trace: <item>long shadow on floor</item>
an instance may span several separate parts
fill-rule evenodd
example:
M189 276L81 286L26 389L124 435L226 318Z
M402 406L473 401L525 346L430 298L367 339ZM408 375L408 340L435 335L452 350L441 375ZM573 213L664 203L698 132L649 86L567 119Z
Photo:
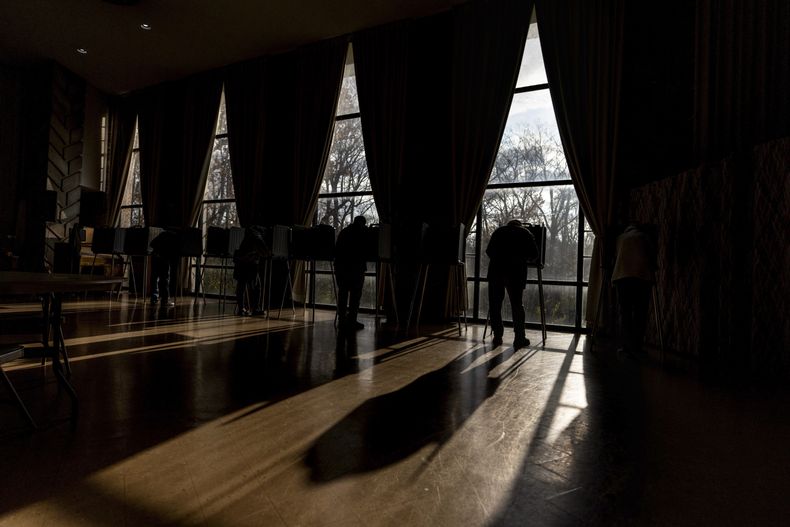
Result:
M369 399L320 436L308 452L305 462L311 471L311 479L316 482L326 482L352 474L376 470L404 459L428 444L435 443L434 456L487 398L494 394L503 378L488 378L489 372L513 354L513 349L508 349L469 369L473 362L488 351L487 346L481 346L460 356L443 367L423 375L401 389Z

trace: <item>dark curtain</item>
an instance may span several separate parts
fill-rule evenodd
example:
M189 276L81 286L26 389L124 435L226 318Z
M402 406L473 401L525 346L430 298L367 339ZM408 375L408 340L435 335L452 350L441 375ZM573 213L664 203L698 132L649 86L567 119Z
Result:
M227 72L226 108L230 151L238 213L241 225L309 225L314 211L330 147L336 107L339 96L348 42L347 38L337 38L302 48L292 52L231 66ZM303 301L304 289L302 268L299 262L292 271L294 278L294 297ZM275 270L273 290L279 290L284 279L284 270Z
M180 175L180 180L174 180L177 186L173 190L174 195L179 191L177 202L176 225L185 226L194 226L199 216L206 183L207 175L217 123L219 108L222 92L222 77L217 71L188 80L185 90L182 127L183 132L180 141L180 161L173 173Z
M131 158L136 118L136 110L128 99L114 97L109 102L107 125L106 169L107 209L107 223L114 226L118 221L123 194L126 185Z
M307 224L314 209L331 141L335 111L341 83L347 43L344 37L301 48L296 51L233 66L228 69L226 103L230 152L240 220L242 225L259 224Z
M291 195L292 224L310 224L315 208L331 144L336 108L340 91L348 43L347 38L337 38L295 53L294 74L294 84L291 88L295 99L292 116L283 116L293 124L293 153L286 174L293 174L293 185Z
M264 224L306 225L311 223L331 143L335 113L341 85L348 42L346 38L337 38L274 57L268 63L266 89L263 94L266 104L266 134L263 182L266 192L262 197ZM294 282L293 298L303 303L305 296L303 262L298 262L291 270Z
M265 59L259 59L233 65L226 70L225 95L229 150L238 217L242 226L262 224L261 208L256 206L259 198L263 193L262 178L264 163L264 71Z
M361 32L353 36L354 61L365 152L369 176L379 217L382 223L392 223L397 213L398 194L403 178L406 125L409 40L408 25L404 22Z
M601 268L606 259L601 253L602 244L607 245L604 236L608 226L615 222L618 130L620 95L622 75L624 0L569 0L565 2L538 0L536 12L540 27L543 56L559 130L569 169L583 211L596 237L593 261L598 263L591 268L587 310L588 318L596 316L602 283Z
M353 36L355 63L362 127L370 180L380 220L393 226L395 294L401 321L406 321L420 267L421 252L419 237L421 223L448 223L453 206L449 188L450 173L450 103L452 48L452 18L449 12L433 16L386 25L361 32ZM444 300L444 282L432 271L430 284L439 283L439 290L426 290L422 317L436 319Z
M456 9L453 14L454 34L453 63L453 78L451 95L452 113L452 170L451 187L454 212L452 220L454 224L463 223L469 229L479 208L497 153L508 115L517 79L533 6L533 1L503 0L494 2L471 2Z
M714 161L736 150L749 147L767 140L790 135L790 24L790 3L785 0L768 0L753 2L738 0L696 0L694 141L696 157L701 161Z
M197 219L203 194L218 112L222 87L221 76L213 72L159 86L139 96L139 131L141 179L145 220L147 225L168 226L192 226Z
M165 139L166 112L168 108L163 87L142 92L136 95L136 105L138 113L138 132L141 196L142 200L144 221L146 225L153 226L161 225L159 218L159 212L156 201L159 194L160 180L164 176L163 163L164 152L167 147L163 144Z

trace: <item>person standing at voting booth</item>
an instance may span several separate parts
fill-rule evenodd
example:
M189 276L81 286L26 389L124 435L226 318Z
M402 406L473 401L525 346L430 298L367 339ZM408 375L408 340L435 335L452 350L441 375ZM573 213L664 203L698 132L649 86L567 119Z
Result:
M170 276L176 276L179 258L179 235L175 230L165 229L150 242L152 253L152 291L151 303L156 304L161 301L161 307L172 307L176 304L170 297Z
M490 321L493 334L493 346L502 345L504 329L501 312L504 296L507 291L513 315L514 335L513 347L517 349L530 345L525 333L525 312L522 302L523 292L526 286L528 265L537 259L538 251L534 235L517 220L511 220L505 225L501 226L494 231L486 249L486 253L490 259L488 271L488 286Z
M335 275L338 287L337 311L338 317L338 323L341 330L361 330L365 326L357 320L357 318L367 266L365 246L367 229L365 216L356 216L351 225L345 228L339 233L335 247Z
M617 238L616 247L616 257L612 275L612 282L617 292L623 335L623 345L620 351L637 356L642 355L642 344L647 323L649 300L652 286L654 282L656 253L652 237L639 225L631 222Z

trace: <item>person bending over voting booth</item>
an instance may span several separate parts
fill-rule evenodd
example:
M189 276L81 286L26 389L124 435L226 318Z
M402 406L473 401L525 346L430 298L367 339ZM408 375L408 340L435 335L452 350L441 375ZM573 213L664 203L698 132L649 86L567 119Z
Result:
M339 233L335 247L335 272L338 288L337 310L339 329L352 331L363 329L364 325L358 322L357 318L367 265L366 260L366 219L362 216L356 216L351 225L345 228Z
M493 233L486 249L486 253L490 259L488 271L488 286L490 318L493 335L493 345L498 346L502 344L504 329L501 312L505 291L507 292L512 310L515 335L513 345L516 349L528 346L529 342L525 334L525 312L522 302L523 292L526 287L528 264L538 258L538 251L534 236L519 220L511 220L507 224L496 229Z
M176 304L170 297L170 281L171 277L177 278L177 274L179 258L179 235L174 229L165 229L149 243L152 250L152 290L151 303L156 304L161 301L161 307L172 307Z
M237 315L248 316L262 311L262 301L263 293L260 275L260 263L272 254L267 241L267 231L265 227L257 226L251 226L245 229L244 236L239 247L233 254L234 268L233 276L237 283L236 289L237 305Z

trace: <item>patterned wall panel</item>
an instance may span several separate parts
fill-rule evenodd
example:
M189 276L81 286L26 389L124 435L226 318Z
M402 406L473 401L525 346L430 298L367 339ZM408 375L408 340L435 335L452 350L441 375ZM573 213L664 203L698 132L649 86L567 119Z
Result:
M790 137L760 146L747 156L729 158L717 164L686 172L631 190L629 210L633 220L658 225L659 235L657 283L663 317L664 337L669 350L698 359L703 370L742 371L746 368L761 375L790 375L790 361L787 299L790 295L787 272L790 267L790 253L788 247L788 221L790 209ZM647 339L657 343L655 327L651 323Z
M781 371L790 372L790 313L788 309L790 292L790 139L763 145L755 150L756 160L754 202L754 244L752 264L753 289L752 304L753 323L750 337L754 362Z
M53 72L52 89L52 108L50 120L47 179L47 187L58 192L58 206L61 222L49 225L47 234L48 258L51 264L51 252L54 242L67 239L70 227L78 222L83 145L82 144L85 95L85 82L70 72L56 65Z

